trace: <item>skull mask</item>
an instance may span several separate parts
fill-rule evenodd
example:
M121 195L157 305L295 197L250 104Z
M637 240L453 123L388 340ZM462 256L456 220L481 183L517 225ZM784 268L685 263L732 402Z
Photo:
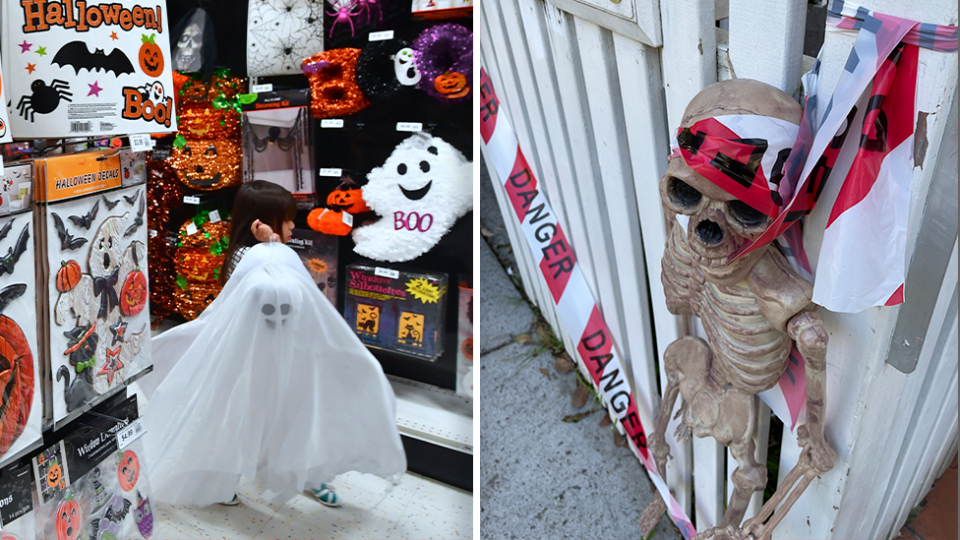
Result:
M192 16L189 23L184 30L176 44L176 50L174 54L174 66L176 70L190 73L200 71L202 67L202 59L201 55L204 37L204 31L207 15L205 11L198 9Z
M761 255L761 250L756 250L731 262L733 257L746 245L760 237L772 223L772 218L726 191L691 168L680 156L672 158L659 186L662 202L668 219L675 219L686 231L686 242L694 259L707 279L718 284L729 285L743 280ZM732 80L710 86L695 97L686 110L680 127L687 128L702 120L727 115L764 116L799 125L801 108L784 93L757 81L745 80ZM777 172L770 160L776 160L776 152L768 149L762 160L766 177L773 177ZM751 156L752 164L756 168L760 166L761 157ZM776 162L782 168L782 159Z

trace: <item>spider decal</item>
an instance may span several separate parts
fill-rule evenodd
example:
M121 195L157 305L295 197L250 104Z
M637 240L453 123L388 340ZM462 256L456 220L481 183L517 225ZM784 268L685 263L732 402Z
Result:
M335 27L339 23L347 22L350 26L351 30L351 37L355 37L355 29L352 18L360 14L353 9L357 6L357 0L332 0L331 5L338 11L334 12L327 12L328 16L336 17L331 26L330 39L332 39Z
M58 108L61 99L71 102L72 94L68 83L54 78L49 86L42 80L37 79L31 83L32 94L28 96L23 96L19 102L17 108L22 117L26 119L29 113L30 122L34 122L35 113L48 114Z

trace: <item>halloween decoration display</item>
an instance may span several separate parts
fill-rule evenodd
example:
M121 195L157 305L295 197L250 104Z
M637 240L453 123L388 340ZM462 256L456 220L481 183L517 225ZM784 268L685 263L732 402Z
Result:
M147 213L149 272L150 311L155 325L177 311L174 295L176 276L174 265L174 254L176 250L176 238L171 239L166 232L170 223L170 213L176 211L183 203L183 185L177 180L174 172L167 161L159 161L151 159L147 163L149 178L146 189Z
M177 107L193 103L207 103L212 105L215 99L221 98L226 102L232 102L239 94L243 94L247 89L242 78L232 76L228 69L216 70L207 82L198 75L188 76L183 76L183 81L177 94Z
M49 3L32 1L5 9L0 36L4 73L8 74L3 85L10 94L2 97L17 113L9 120L10 130L25 138L53 138L87 136L110 136L131 133L170 133L176 130L173 88L169 58L169 33L165 6L136 1L122 5L98 0L77 4L61 4L55 9Z
M302 59L323 49L323 30L324 4L323 0L266 0L249 4L247 22L247 51L246 58L248 75L254 77L280 75L292 75L298 73Z
M648 446L662 476L668 453L664 434L679 396L682 421L677 435L682 438L710 436L729 448L739 466L730 477L734 487L724 514L717 528L701 532L703 538L736 536L752 492L765 488L767 470L754 460L755 395L774 386L788 367L790 355L799 353L805 360L807 422L797 429L802 454L796 472L787 476L794 482L802 475L803 479L785 506L778 508L771 531L814 476L832 469L836 455L824 437L825 357L828 338L811 297L812 285L792 269L781 251L768 245L735 260L733 256L741 246L762 234L771 222L771 215L734 195L737 189L766 189L774 174L778 155L776 134L799 124L801 109L786 93L762 83L748 80L734 80L713 84L696 95L686 108L677 139L682 152L674 154L659 185L668 225L662 280L669 310L674 314L699 316L708 339L686 336L667 346L663 362L668 386ZM726 180L759 165L764 172L753 175L748 186ZM773 509L794 485L781 485L769 503ZM709 165L700 154L717 154ZM748 144L757 150L752 154L741 151ZM748 157L752 160L746 165L736 161Z
M34 243L28 241L33 224L32 213L22 212L0 218L0 254L6 248L6 256L0 259L0 391L0 464L5 464L5 457L13 455L37 441L40 436L42 413L37 341L36 296L37 292L34 259ZM15 239L8 234L14 231L20 231Z
M271 100L275 97L292 106L261 111L244 111L243 116L243 140L244 150L243 175L244 181L263 180L278 184L291 193L302 209L309 209L315 204L315 188L313 158L313 142L310 129L310 120L307 106L308 96L305 92L278 93L266 98ZM297 102L305 105L296 106Z
M208 214L202 213L187 221L181 227L179 245L175 256L176 286L174 293L179 313L188 320L194 320L220 293L219 275L224 261L224 254L229 243L230 226L229 221L211 222Z
M416 65L421 77L419 83L421 89L434 98L443 101L464 101L470 99L471 93L473 57L473 40L472 31L458 24L448 23L431 27L423 31L414 41L412 45L416 58Z
M319 53L303 59L302 69L309 79L311 90L311 112L316 119L353 114L368 106L369 102L364 96L356 82L356 65L361 49L347 48L340 48Z
M407 42L399 39L371 42L364 47L357 60L356 73L356 80L365 97L371 100L386 100L398 97L408 84L402 82L418 76L413 59L413 54ZM413 76L407 71L413 71Z
M328 195L326 199L327 207L314 209L308 214L307 223L310 228L316 231L335 236L346 236L353 230L354 215L371 211L363 200L362 191L351 179L347 179Z
M337 295L338 240L334 237L311 230L294 229L290 240L287 245L296 251L307 270L316 283L318 288L327 298L331 302L336 305Z
M345 299L344 316L365 345L375 348L386 349L423 360L434 361L443 352L442 333L447 293L447 275L441 273L411 272L379 269L365 264L356 263L347 266L347 294Z
M218 109L206 102L187 102L180 107L178 125L180 134L189 141L204 140L217 140L227 138L237 138L240 134L240 116L232 109Z
M242 149L239 139L230 138L217 140L187 139L181 148L174 148L171 164L179 181L185 186L202 191L211 191L237 185L241 182L241 171Z
M472 165L458 150L442 139L419 132L400 143L383 165L372 170L367 176L368 182L362 189L363 199L370 208L384 218L374 223L353 229L354 252L371 259L389 262L406 262L414 259L430 250L453 225L472 208Z
M172 328L153 341L156 356L175 366L149 398L151 410L180 411L176 414L148 414L143 417L145 455L151 457L149 475L152 503L206 505L231 498L235 486L212 480L226 474L231 479L245 470L257 470L257 481L278 503L300 493L306 485L322 483L320 479L351 470L387 478L406 470L406 460L396 425L389 384L377 360L347 331L328 331L320 338L315 328L348 330L333 304L325 300L294 250L280 243L260 243L249 250L232 273L228 286L198 321ZM199 371L207 370L249 373L250 377L204 380ZM235 396L268 387L271 399L236 401ZM348 422L330 422L339 409L364 411ZM283 437L263 437L262 426L269 426ZM215 355L190 356L213 347L224 347ZM264 455L286 456L281 462L261 459ZM217 409L224 413L213 415L195 413ZM321 342L326 354L314 354ZM263 441L255 445L243 444L243 440ZM221 407L226 402L241 404L237 407ZM176 406L189 401L191 408ZM297 409L297 415L283 413ZM184 432L184 424L194 428Z

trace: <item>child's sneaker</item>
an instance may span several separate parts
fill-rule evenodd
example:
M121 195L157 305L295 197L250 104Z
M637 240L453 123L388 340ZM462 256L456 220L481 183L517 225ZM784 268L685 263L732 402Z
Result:
M240 500L237 494L234 494L233 498L230 501L226 502L219 503L220 505L227 506L236 506L240 504Z
M343 506L332 487L325 483L321 485L321 489L312 489L312 492L319 502L324 505L330 507L338 507Z

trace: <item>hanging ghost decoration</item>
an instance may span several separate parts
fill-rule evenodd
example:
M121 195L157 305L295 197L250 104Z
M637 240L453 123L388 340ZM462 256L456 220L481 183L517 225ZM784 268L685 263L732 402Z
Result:
M363 199L382 219L372 224L356 228L353 232L356 253L374 260L395 263L409 261L429 251L453 226L457 220L472 209L472 163L460 152L446 141L425 133L418 133L401 142L382 166L374 169L367 176L368 182L362 189Z

